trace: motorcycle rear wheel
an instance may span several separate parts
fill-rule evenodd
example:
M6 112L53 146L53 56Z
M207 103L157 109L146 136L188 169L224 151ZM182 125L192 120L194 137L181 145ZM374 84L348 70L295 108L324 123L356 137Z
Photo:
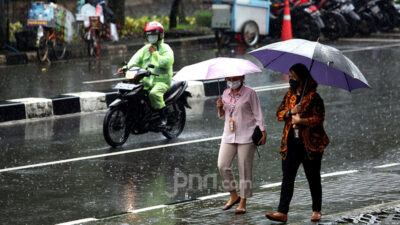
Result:
M123 145L127 140L129 136L129 130L127 126L127 113L123 110L119 108L112 108L106 113L103 124L103 135L106 141L109 145L113 147L117 147Z
M171 139L178 137L180 135L184 128L186 120L186 113L185 108L182 104L178 103L175 103L166 107L168 107L167 127L166 130L162 131L162 133L166 138Z

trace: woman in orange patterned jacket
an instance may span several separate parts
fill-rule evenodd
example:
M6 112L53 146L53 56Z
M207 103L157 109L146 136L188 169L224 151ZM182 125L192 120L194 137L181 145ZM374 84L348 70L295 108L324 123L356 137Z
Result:
M329 143L329 140L324 130L323 125L325 115L324 104L322 99L316 91L318 85L311 76L307 67L302 64L295 64L290 68L289 79L290 87L276 113L278 121L284 121L285 125L283 130L280 153L282 157L282 167L283 175L279 207L277 213L267 213L266 217L275 221L286 222L290 204L293 194L295 178L300 164L303 164L304 169L310 188L312 200L312 206L313 212L311 217L311 221L315 222L321 219L322 192L320 172L322 155L324 150ZM303 99L300 98L304 89Z

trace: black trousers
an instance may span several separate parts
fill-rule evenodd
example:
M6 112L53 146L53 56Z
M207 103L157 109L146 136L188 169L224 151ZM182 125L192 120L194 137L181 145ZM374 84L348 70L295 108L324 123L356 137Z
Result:
M302 164L308 181L312 199L312 210L317 212L321 211L322 199L322 195L321 178L320 174L322 154L315 155L311 161L307 156L306 150L303 143L299 143L294 140L288 140L288 151L286 159L282 159L282 165L283 177L281 189L280 200L278 211L279 212L287 214L289 211L289 207L293 194L296 175L300 164Z

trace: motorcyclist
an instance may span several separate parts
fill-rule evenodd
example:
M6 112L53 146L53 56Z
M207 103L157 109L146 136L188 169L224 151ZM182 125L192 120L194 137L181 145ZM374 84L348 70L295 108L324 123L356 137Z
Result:
M164 28L159 22L154 21L147 23L144 29L146 39L149 43L144 46L134 54L126 66L118 69L118 73L124 69L128 69L135 66L145 69L149 64L153 64L155 68L149 68L151 72L158 74L158 76L152 75L148 77L145 77L140 81L145 84L144 90L149 90L149 98L152 108L158 111L161 118L160 123L161 127L167 125L166 109L163 95L170 87L172 81L174 57L174 53L168 44L164 43Z

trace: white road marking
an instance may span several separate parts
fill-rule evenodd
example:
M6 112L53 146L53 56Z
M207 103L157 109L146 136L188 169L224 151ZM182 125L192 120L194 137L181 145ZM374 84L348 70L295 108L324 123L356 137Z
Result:
M130 80L127 78L115 78L111 79L105 79L101 80L87 81L82 82L82 84L92 84L97 83L112 82L119 81Z
M228 196L230 194L227 192L225 193L219 193L211 195L199 197L196 199L200 200L203 200L212 199L224 196Z
M343 41L356 42L400 42L400 39L391 39L375 38L340 38L339 41Z
M372 46L359 48L353 49L343 50L342 52L344 53L349 52L353 52L362 51L378 49L382 48L399 47L400 45L399 43L395 44L391 44L378 46Z
M281 186L282 183L281 182L277 182L277 183L268 184L260 186L260 188L264 189L267 188L277 187Z
M138 213L146 211L150 211L151 210L163 208L167 207L167 205L158 205L156 206L148 207L140 209L135 209L137 210L128 211L131 213Z
M79 224L92 221L96 221L99 219L93 218L84 218L86 219L82 219L68 222L56 224L57 225L72 225Z
M348 174L360 172L357 170L350 170L348 171L340 171L326 174L322 174L321 176L322 178L336 176Z
M283 85L279 87L273 87L265 88L261 88L254 91L259 92L274 90L283 89L285 89L289 87L289 85L287 84L285 85Z
M375 168L386 168L395 166L399 166L400 164L400 163L391 163L393 164L389 164L378 166L373 167Z

